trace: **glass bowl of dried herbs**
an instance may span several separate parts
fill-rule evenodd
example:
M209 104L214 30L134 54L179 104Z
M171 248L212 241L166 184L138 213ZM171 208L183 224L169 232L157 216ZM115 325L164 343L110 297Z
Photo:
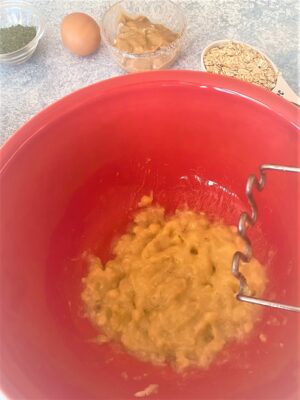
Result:
M2 1L0 5L0 63L13 64L19 64L28 60L32 55L36 49L39 41L44 33L45 25L43 18L35 7L24 1Z

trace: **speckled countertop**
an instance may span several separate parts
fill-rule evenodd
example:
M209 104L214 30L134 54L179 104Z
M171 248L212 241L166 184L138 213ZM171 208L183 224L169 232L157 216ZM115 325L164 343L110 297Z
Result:
M98 81L124 73L110 57L104 44L97 53L86 58L79 58L70 54L61 45L59 31L59 25L64 15L74 11L85 12L93 16L99 23L104 12L114 1L98 0L31 0L47 19L46 31L35 54L27 63L15 66L0 65L1 99L0 127L2 144L19 127L39 111L70 92ZM230 38L245 41L265 51L283 73L284 77L293 89L299 93L299 83L298 79L299 69L299 23L300 5L299 0L178 0L187 18L188 28L185 48L180 58L172 67L176 69L189 69L200 70L200 55L202 50L209 42L224 38Z

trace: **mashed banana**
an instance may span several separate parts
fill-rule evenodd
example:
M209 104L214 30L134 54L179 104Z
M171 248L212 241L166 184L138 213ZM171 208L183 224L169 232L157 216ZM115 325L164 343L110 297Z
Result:
M238 282L231 274L231 264L233 253L238 249L243 249L243 242L235 232L234 228L210 221L205 215L189 211L177 211L173 216L166 216L163 208L150 206L138 212L129 231L119 239L113 250L114 258L103 266L99 258L89 255L89 274L83 279L84 289L82 295L88 316L101 333L101 340L114 340L122 343L128 351L143 360L158 364L170 363L177 371L189 366L207 368L226 343L235 340L242 340L252 329L257 317L257 308L252 305L237 301L235 295L238 289ZM247 278L250 287L259 295L263 292L266 280L264 269L257 260L253 259L242 271Z

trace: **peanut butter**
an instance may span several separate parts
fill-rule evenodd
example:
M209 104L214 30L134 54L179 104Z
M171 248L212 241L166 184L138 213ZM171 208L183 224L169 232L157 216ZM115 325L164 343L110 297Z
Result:
M178 34L172 31L160 24L153 24L148 18L144 16L132 17L122 14L120 20L119 30L114 42L115 47L123 51L134 54L143 54L149 52L153 52L159 49L167 46L178 38Z

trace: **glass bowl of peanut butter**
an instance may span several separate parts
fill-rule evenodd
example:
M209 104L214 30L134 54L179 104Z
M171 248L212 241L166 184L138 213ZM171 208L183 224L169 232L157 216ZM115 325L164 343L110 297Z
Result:
M166 68L176 60L182 47L186 26L186 21L184 16L179 7L170 0L123 0L113 5L103 16L101 27L102 38L108 47L113 57L122 68L129 72L134 72L150 70L157 70Z

